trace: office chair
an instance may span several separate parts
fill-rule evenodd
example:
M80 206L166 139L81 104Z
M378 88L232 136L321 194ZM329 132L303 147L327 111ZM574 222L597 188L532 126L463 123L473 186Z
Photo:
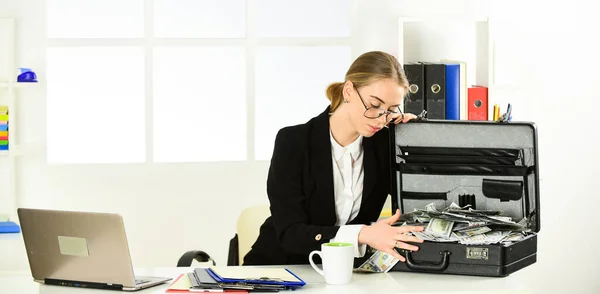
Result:
M236 232L229 243L227 266L234 266L241 265L246 254L250 251L251 247L258 238L260 227L268 216L270 216L270 210L268 205L257 205L244 209L241 213L238 218L236 226ZM193 261L195 260L199 262L212 262L213 266L217 264L206 252L198 250L192 250L184 253L179 259L177 263L177 267L190 267Z
M195 260L198 262L212 262L213 265L216 265L215 261L209 256L206 252L198 250L191 250L193 251L188 251L183 254L179 259L177 263L177 267L190 267L193 261Z
M243 265L243 259L250 250L252 246L258 237L259 233L260 227L264 222L266 218L270 216L270 212L269 205L257 205L255 206L249 207L243 210L238 218L236 229L236 233L229 243L229 247L227 265L232 266Z

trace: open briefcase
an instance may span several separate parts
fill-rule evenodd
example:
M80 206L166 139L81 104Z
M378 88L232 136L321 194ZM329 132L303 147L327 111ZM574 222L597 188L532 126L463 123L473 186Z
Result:
M406 258L406 262L398 262L389 270L398 271L503 277L536 262L537 244L537 234L540 228L539 187L539 170L537 144L537 131L534 123L521 122L465 121L433 120L422 119L395 126L390 126L392 202L393 212L399 207L403 214L399 223L412 225L424 221L424 227L436 224L430 220L437 217L451 221L451 233L440 238L429 235L415 252L397 249ZM447 220L444 226L433 227L443 230L448 228ZM463 234L469 230L476 235ZM490 221L484 226L482 220ZM459 219L466 216L467 220ZM464 239L457 239L459 235Z

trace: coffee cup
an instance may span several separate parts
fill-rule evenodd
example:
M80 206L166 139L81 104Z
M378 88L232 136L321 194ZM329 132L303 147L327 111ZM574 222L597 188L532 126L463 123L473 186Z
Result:
M314 270L323 275L327 284L337 285L350 283L353 271L354 255L354 247L352 243L338 242L331 242L321 244L321 250L312 251L309 255L309 261ZM322 262L322 269L315 264L313 260L314 255L320 255Z

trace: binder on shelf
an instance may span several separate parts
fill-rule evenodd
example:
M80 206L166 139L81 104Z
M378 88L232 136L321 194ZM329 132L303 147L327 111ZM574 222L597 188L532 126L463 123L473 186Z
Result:
M427 117L431 119L445 119L446 108L445 104L446 94L446 64L429 62L421 62L424 66L425 107L427 111Z
M445 120L460 120L460 64L450 64L446 63L445 66L446 99L445 100Z
M467 80L467 63L463 61L458 60L442 59L441 62L446 63L459 64L460 68L460 97L459 101L460 113L460 120L468 120L468 86L469 84Z
M404 70L408 80L409 84L408 92L404 104L404 113L420 114L424 110L426 110L425 106L424 87L424 65L420 63L409 63L404 65Z
M475 85L468 88L468 115L469 113L468 120L477 121L483 121L488 120L488 88L484 86ZM494 108L494 114L496 111ZM495 121L498 118L494 118Z

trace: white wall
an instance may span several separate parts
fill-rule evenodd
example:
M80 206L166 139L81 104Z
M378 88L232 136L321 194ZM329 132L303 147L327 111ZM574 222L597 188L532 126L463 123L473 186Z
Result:
M538 246L538 262L522 272L531 277L536 293L596 293L600 283L596 275L600 268L600 254L594 247L600 240L595 228L600 224L594 213L600 205L594 183L600 173L595 165L600 163L599 144L600 132L595 129L595 108L600 107L600 92L594 89L600 82L600 76L595 70L600 67L600 46L591 43L594 30L600 23L579 0L553 4L544 1L541 7L530 1L508 1L485 5L480 1L373 1L359 0L355 17L353 54L375 49L396 53L398 40L397 17L423 15L459 15L482 16L488 13L496 17L497 53L515 64L498 66L505 71L496 75L513 76L525 93L517 96L529 100L521 110L524 119L536 121L539 128L542 225ZM22 206L119 212L125 219L135 266L174 266L180 254L189 249L203 249L213 255L219 264L225 264L228 241L234 233L236 216L245 206L266 203L265 184L268 163L152 164L128 165L47 166L45 162L45 98L42 90L29 90L20 96L21 140L32 143L28 153L19 159L18 205ZM40 0L0 0L0 17L17 17L19 65L36 69L44 77L44 48L43 11ZM0 253L0 270L28 270L24 253ZM0 242L19 242L1 239L14 237L1 237ZM550 10L541 13L542 7Z

